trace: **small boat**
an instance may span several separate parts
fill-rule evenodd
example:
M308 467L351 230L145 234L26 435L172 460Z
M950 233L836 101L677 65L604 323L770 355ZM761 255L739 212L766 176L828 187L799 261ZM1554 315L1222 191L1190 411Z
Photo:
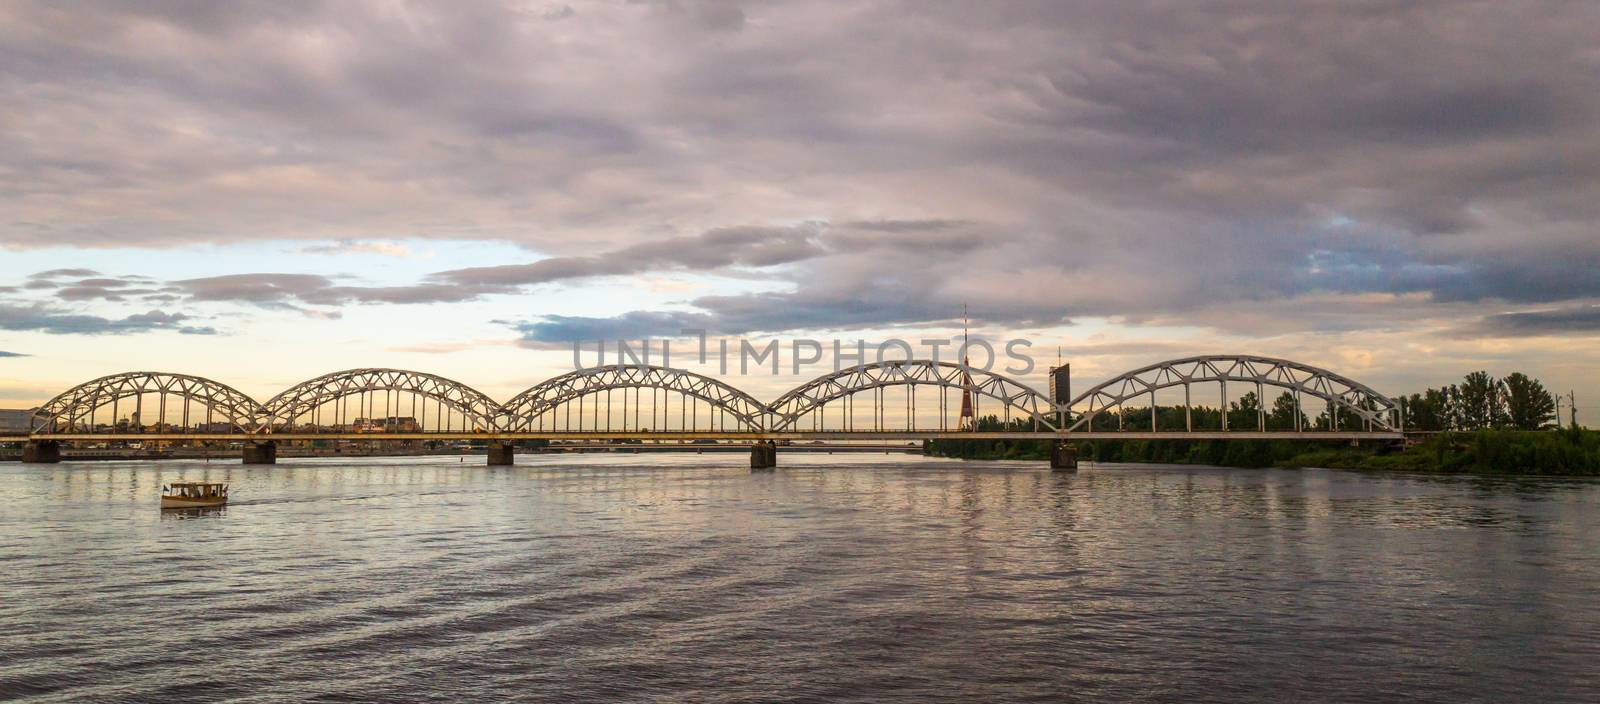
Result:
M228 499L228 486L222 483L176 482L164 487L161 499L161 508L166 509L219 507L225 505Z

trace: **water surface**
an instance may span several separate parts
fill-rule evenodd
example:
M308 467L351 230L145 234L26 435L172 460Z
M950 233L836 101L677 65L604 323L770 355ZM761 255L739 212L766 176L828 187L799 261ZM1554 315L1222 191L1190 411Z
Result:
M0 465L0 698L30 701L1120 701L1239 701L1411 699L1425 701L1600 701L1600 485L1595 482L1380 476L1340 472L1117 466L1054 475L1038 463L973 463L901 456L785 454L777 472L752 474L742 454L519 456L516 468L486 468L482 458L286 460L275 467L193 462ZM235 503L209 516L164 515L157 507L160 485L173 480L229 482Z

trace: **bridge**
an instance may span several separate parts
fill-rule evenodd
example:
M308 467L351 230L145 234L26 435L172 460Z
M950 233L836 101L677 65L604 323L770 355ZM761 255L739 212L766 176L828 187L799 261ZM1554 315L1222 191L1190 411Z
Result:
M1208 355L1165 361L1120 374L1069 400L1064 383L1054 399L1008 376L947 361L912 359L863 364L816 377L766 403L720 380L683 369L634 364L581 368L536 384L502 403L460 382L428 373L367 367L331 373L294 385L262 403L226 384L193 375L141 371L109 375L71 387L36 409L25 436L24 462L59 462L61 444L108 442L242 442L245 463L272 463L278 442L353 441L481 441L489 444L489 464L511 464L517 441L730 442L751 444L753 469L775 467L777 443L792 441L1038 440L1052 442L1052 466L1075 468L1074 440L1242 440L1290 437L1311 440L1403 440L1398 405L1369 387L1328 370L1283 359L1246 355Z

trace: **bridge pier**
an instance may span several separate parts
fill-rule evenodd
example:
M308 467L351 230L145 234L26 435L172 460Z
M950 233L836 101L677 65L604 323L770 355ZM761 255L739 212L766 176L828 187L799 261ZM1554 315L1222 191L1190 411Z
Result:
M268 465L276 464L276 451L277 447L275 441L268 441L256 443L247 443L243 449L243 464L264 464Z
M757 441L751 448L751 470L762 470L773 469L777 467L777 449L774 441Z
M514 454L515 446L509 443L490 443L487 447L487 462L488 466L514 466Z
M1077 469L1077 451L1074 444L1066 442L1057 441L1052 443L1050 455L1050 466L1053 471L1076 473Z
M57 463L61 462L60 443L56 441L27 441L24 446L22 456L22 463Z

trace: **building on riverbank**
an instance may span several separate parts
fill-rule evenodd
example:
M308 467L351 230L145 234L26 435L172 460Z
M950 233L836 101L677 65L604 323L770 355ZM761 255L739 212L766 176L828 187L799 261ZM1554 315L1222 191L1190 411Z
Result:
M27 432L30 428L29 420L35 409L0 409L0 432Z

